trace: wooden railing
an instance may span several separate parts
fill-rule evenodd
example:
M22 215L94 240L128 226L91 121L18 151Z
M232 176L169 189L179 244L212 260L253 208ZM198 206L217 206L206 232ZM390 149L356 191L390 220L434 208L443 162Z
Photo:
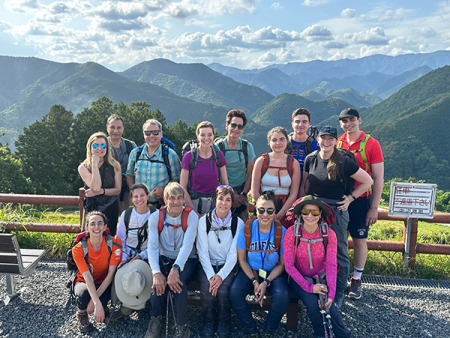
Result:
M53 233L77 233L81 232L81 223L83 212L84 189L79 189L79 196L60 196L38 195L4 194L0 194L0 203L37 204L62 205L79 205L80 215L80 225L66 224L35 223L13 222L0 222L0 226L4 226L7 231L55 232ZM407 219L404 217L390 217L387 210L378 210L378 220L402 221L404 223L403 242L381 241L367 240L368 250L402 252L408 263L408 266L413 269L415 264L415 257L417 253L428 254L437 254L450 255L450 245L442 244L433 244L417 243L417 239L418 219L412 219L410 224L411 230L410 240L406 242L407 226ZM450 223L450 214L447 213L443 214L435 214L432 219L419 219L422 221L430 223ZM353 249L353 242L350 238L348 241L348 247ZM410 253L406 259L405 252ZM409 241L409 247L405 247Z

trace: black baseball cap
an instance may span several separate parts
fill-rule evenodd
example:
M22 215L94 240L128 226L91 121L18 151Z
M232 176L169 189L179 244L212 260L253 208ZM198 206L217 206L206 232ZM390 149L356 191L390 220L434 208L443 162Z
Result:
M318 130L318 136L327 135L333 136L332 137L337 139L337 130L335 127L329 126L323 126L325 127L320 127Z
M357 117L359 118L360 116L357 110L352 108L347 108L342 111L339 116L339 120L346 117Z

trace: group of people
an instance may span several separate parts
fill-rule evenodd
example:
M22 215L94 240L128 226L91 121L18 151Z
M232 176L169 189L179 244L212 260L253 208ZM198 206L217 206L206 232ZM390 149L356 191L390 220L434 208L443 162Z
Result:
M230 110L226 117L227 137L215 139L213 125L206 121L199 123L196 130L197 140L189 144L181 160L164 137L161 124L152 118L143 124L144 143L141 147L122 137L124 119L114 114L107 121L109 137L99 131L88 139L86 159L78 168L85 185L86 228L89 255L84 252L81 243L73 248L74 258L79 268L76 283L79 328L83 333L92 330L87 314L94 313L96 321L103 321L109 293L113 300L119 298L123 305L111 317L120 320L144 306L149 296L151 305L151 319L145 337L159 337L170 302L176 310L176 329L180 337L190 337L187 312L187 285L195 280L199 283L204 323L201 335L207 337L230 337L231 308L235 312L247 336L271 336L276 330L290 300L290 291L303 301L317 337L325 336L318 298L325 295L325 306L331 314L331 322L336 337L350 337L350 331L345 328L338 310L344 299L350 265L347 246L348 232L355 242L353 275L348 298L361 298L361 277L367 255L366 240L369 226L377 221L377 210L383 184L383 157L379 143L359 129L361 119L357 110L349 108L340 113L339 120L344 134L338 138L336 127L320 127L316 138L307 135L312 113L300 107L292 113L293 134L279 126L268 131L268 143L271 151L256 159L252 144L240 137L247 123L246 115L239 109ZM271 295L271 303L263 331L259 334L246 299L251 293L261 305L267 292ZM286 216L290 211L296 217L295 225L287 228ZM254 200L254 217L249 218L249 192ZM340 148L353 152L357 162L353 161Z

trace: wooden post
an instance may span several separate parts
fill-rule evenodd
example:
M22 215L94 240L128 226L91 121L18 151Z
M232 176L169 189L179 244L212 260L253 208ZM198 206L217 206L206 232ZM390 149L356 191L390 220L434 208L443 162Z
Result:
M85 197L85 189L83 188L79 188L79 203L80 221L80 226L82 226L83 222L84 210L84 206L83 202Z
M408 263L409 268L414 269L415 267L416 246L417 244L418 223L418 218L413 218L415 219L411 219L410 241L409 252L409 265Z

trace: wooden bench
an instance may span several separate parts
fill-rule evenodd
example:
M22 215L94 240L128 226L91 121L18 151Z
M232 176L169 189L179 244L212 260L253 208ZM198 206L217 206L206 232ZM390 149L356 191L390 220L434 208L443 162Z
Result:
M11 299L18 295L15 289L15 284L14 275L27 276L31 275L34 271L38 263L45 253L45 250L20 249L16 236L12 234L0 233L0 274L4 274L6 276L7 294L5 301L5 306L9 303Z
M286 325L286 329L292 331L297 332L297 327L298 322L297 315L300 310L300 306L298 302L298 298L291 293L290 301L286 312L287 320ZM194 281L188 284L188 305L201 306L201 301L199 292L201 288L197 282ZM252 300L248 300L249 306L252 311L263 310L269 310L270 306L270 295L268 295L264 301L262 309L257 301Z

